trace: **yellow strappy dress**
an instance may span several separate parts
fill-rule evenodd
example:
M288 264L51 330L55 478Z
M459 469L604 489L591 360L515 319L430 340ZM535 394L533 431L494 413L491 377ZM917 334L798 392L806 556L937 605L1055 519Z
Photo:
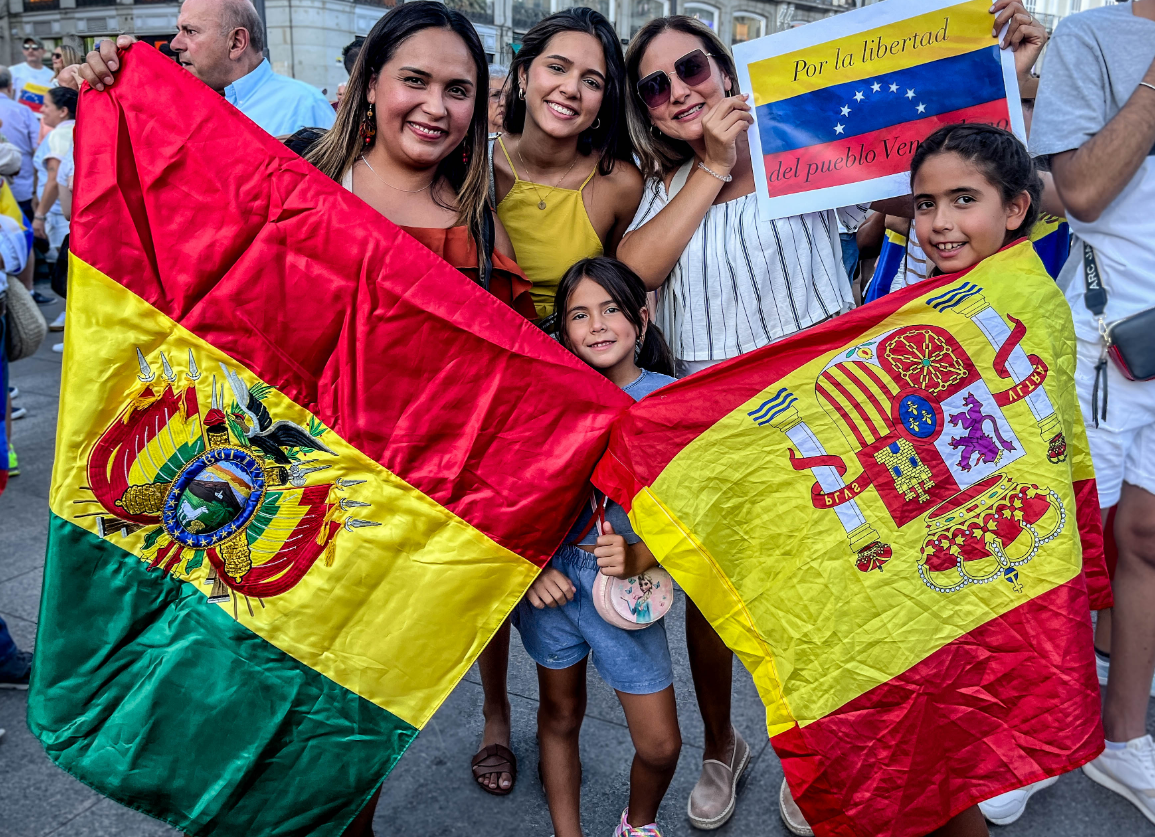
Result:
M598 256L603 253L603 245L590 220L581 193L597 172L596 166L578 189L553 188L521 179L516 170L500 136L497 140L514 174L515 181L509 192L497 205L496 211L513 245L517 262L532 284L531 295L539 318L548 317L553 311L556 291L561 278L569 267L583 258ZM543 200L547 204L544 210L538 207Z

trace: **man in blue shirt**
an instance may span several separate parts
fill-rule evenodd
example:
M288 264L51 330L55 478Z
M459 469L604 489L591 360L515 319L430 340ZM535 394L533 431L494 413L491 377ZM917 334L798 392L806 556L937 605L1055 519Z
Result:
M34 213L31 203L33 191L33 156L39 143L40 124L35 115L30 109L11 99L13 82L11 72L6 68L0 67L0 122L4 136L21 151L21 169L11 180L11 191L24 212L30 219Z
M334 109L318 89L298 80L275 74L264 57L265 35L259 16L249 0L184 0L178 19L178 33L170 44L181 65L222 95L248 117L274 136L289 135L303 127L331 128L335 119ZM115 49L125 48L134 41L130 36L120 36L115 45L110 41L102 41L99 52L90 53L86 64L80 64L80 76L98 90L112 84L114 71L120 68Z

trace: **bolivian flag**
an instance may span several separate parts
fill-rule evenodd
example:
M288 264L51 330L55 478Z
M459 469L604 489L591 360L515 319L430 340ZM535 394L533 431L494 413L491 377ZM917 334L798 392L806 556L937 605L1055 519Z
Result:
M871 198L907 194L911 159L920 142L943 125L961 122L984 122L1021 130L1021 114L1012 115L1007 97L1008 83L987 0L951 4L938 0L894 1L822 21L814 26L737 46L735 53L743 64L743 87L751 93L757 127L755 171L771 199L807 192L814 209L850 204ZM845 34L861 18L889 22ZM779 53L762 58L767 49ZM811 209L795 207L790 214ZM1008 82L1015 89L1013 71Z
M84 91L77 137L78 170L64 367L43 597L29 712L30 725L56 763L102 793L195 835L339 835L483 648L558 544L588 491L587 479L606 442L609 422L630 400L549 338L256 127L212 90L144 45L135 45L110 93ZM156 101L182 102L180 119L157 118Z
M1094 479L1074 385L1075 343L1068 306L1025 238L966 273L928 280L806 332L677 382L630 408L615 429L594 481L627 509L637 532L749 669L766 705L769 731L795 798L819 835L924 835L977 801L1075 768L1103 749L1089 610L1110 603Z

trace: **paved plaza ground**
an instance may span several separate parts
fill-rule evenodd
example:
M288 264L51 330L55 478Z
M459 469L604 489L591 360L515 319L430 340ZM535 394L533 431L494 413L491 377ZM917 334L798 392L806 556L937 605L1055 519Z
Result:
M468 764L480 741L482 693L475 668L455 690L399 764L385 785L374 826L378 837L551 835L549 818L538 779L534 732L538 693L534 669L514 631L510 683L514 727L513 748L520 758L521 777L508 798L491 797L473 786ZM36 638L61 361L51 350L52 334L36 356L11 366L11 377L30 416L15 423L15 440L23 472L0 498L0 612L21 647L33 649ZM0 748L0 837L148 837L178 834L166 826L99 796L51 764L25 725L27 692L0 691L0 728L8 729ZM1061 837L1155 835L1155 829L1125 800L1092 783L1079 770L1035 796L1024 819L1007 828L992 828L993 837ZM589 837L610 837L626 800L631 744L620 706L590 667L590 701L583 731L583 812ZM738 810L731 822L715 833L721 837L775 837L787 834L776 812L781 766L767 743L762 709L748 674L739 666L734 678L735 724L751 744L756 757L742 786ZM696 835L685 818L685 804L701 763L701 721L692 695L680 604L668 620L684 746L679 767L659 819L666 837ZM50 320L60 308L59 302L44 309Z

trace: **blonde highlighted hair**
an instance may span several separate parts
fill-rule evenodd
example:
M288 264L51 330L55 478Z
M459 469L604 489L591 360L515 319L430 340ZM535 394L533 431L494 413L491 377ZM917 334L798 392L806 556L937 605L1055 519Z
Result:
M643 175L648 178L661 178L693 157L694 153L688 144L663 134L652 125L648 108L639 95L637 88L640 77L640 64L652 41L665 31L671 30L698 37L704 51L712 57L729 80L730 85L727 96L739 93L735 64L729 51L714 31L697 19L682 15L672 15L651 20L641 28L629 44L625 57L626 61L628 93L626 107L627 124Z

